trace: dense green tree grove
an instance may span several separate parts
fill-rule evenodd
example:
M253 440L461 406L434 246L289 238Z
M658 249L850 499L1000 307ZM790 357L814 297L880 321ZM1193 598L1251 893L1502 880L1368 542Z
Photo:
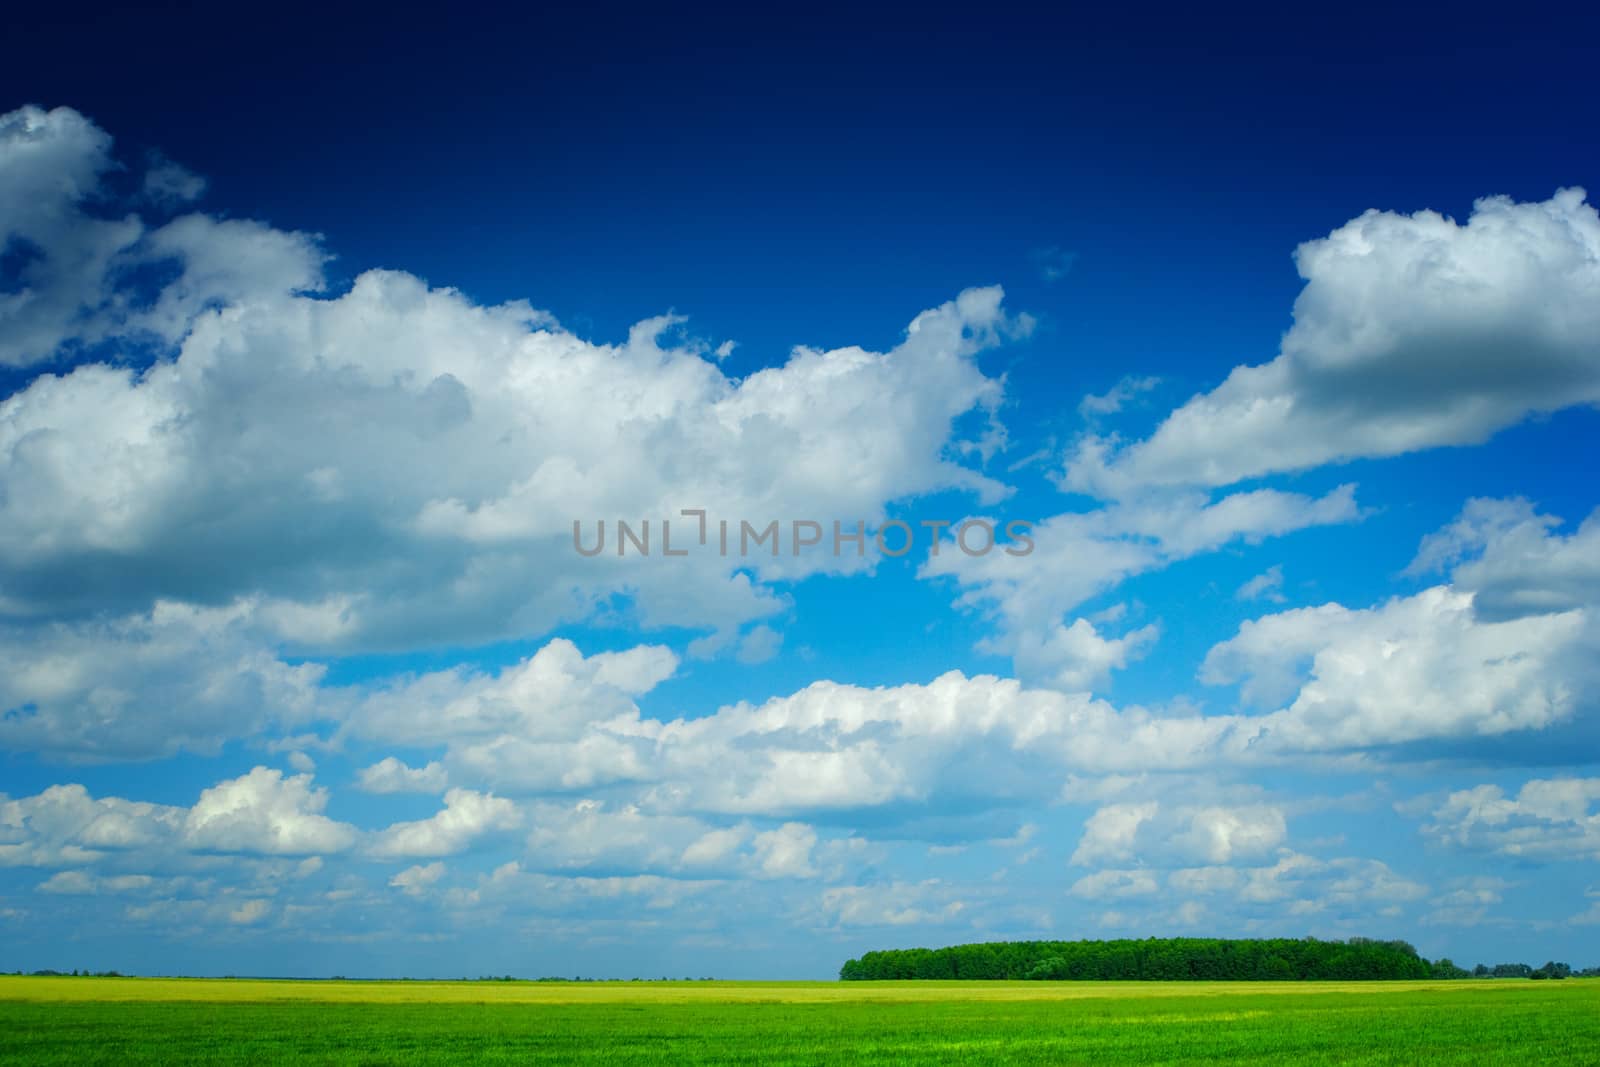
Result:
M956 979L1111 980L1342 980L1431 978L1433 968L1405 941L1286 939L1233 940L1201 938L1149 939L1140 940L1002 942L961 945L944 948L871 951L844 964L839 975L844 980Z

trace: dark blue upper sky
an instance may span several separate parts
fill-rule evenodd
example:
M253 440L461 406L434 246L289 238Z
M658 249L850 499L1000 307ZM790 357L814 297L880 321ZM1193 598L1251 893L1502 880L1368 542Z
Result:
M351 9L335 5L196 11L173 8L11 14L0 100L74 106L117 135L123 152L154 146L212 180L211 199L231 213L331 235L342 272L397 265L485 300L529 297L581 332L614 337L638 318L675 306L709 334L740 338L744 359L771 361L789 344L854 342L885 326L865 305L921 308L976 280L1029 287L1033 251L1056 245L1093 264L1085 285L1049 300L1078 342L1181 376L1187 358L1182 334L1207 333L1258 300L1285 310L1297 285L1287 253L1368 207L1464 214L1475 197L1498 192L1529 200L1593 179L1593 10L1548 8L1487 18L1456 9L1266 7L1231 13L1200 5L929 8L874 12L811 5L755 11L600 8L587 10ZM1261 332L1239 329L1240 346L1261 342Z

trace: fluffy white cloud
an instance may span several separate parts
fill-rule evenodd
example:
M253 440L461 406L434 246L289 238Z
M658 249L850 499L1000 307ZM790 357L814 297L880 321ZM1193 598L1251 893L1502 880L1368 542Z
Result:
M1285 841L1287 830L1283 809L1269 804L1222 805L1164 804L1155 800L1102 806L1085 823L1082 837L1070 860L1073 864L1089 866L1134 860L1168 866L1176 862L1198 862L1221 864L1268 855Z
M462 851L487 834L514 829L521 824L521 817L513 803L507 799L466 789L452 788L444 794L444 807L428 819L394 824L376 835L369 848L373 855L386 858L432 857L451 855Z
M1280 613L1244 623L1236 636L1210 649L1202 669L1202 679L1213 684L1239 683L1247 701L1271 704L1292 695L1287 707L1255 720L1268 745L1296 750L1324 750L1391 745L1432 738L1486 736L1546 727L1570 717L1576 702L1574 657L1587 643L1586 615L1581 610L1489 623L1476 617L1471 594L1440 586L1369 609L1353 610L1334 604Z
M1106 805L1097 810L1085 821L1081 839L1070 860L1074 865L1094 865L1102 862L1126 860L1133 855L1135 838L1141 825L1154 817L1159 809L1159 803L1155 801Z
M1423 541L1410 572L1423 573L1452 566L1452 584L1473 594L1476 612L1485 618L1496 621L1600 605L1600 510L1591 513L1578 529L1565 536L1555 532L1562 520L1539 513L1527 500L1470 500L1454 523Z
M1119 637L1103 637L1093 622L1080 616L1069 625L1059 625L1042 630L1023 630L1011 636L1009 641L1019 672L1038 679L1043 684L1066 691L1091 691L1103 683L1114 670L1119 670L1144 656L1160 638L1160 625L1153 623L1128 631Z
M22 111L5 117L0 192L5 232L45 249L38 284L5 298L19 305L0 319L0 359L44 359L74 331L95 331L95 340L146 333L181 345L142 373L102 362L39 378L0 404L0 610L26 614L148 610L156 600L252 604L264 629L301 650L412 646L536 633L629 601L638 623L731 629L779 610L783 602L731 560L706 549L675 559L660 558L661 519L678 519L678 545L688 541L687 506L738 519L878 520L889 501L951 487L996 500L1005 488L946 454L989 452L1003 385L977 368L976 353L1029 328L1002 309L999 289L973 290L916 317L891 351L795 349L786 363L734 380L698 344L668 344L676 319L641 322L623 345L589 344L522 303L488 308L399 272L368 272L336 299L304 295L319 283L320 252L312 240L249 222L188 215L149 231L131 215L111 239L85 235L103 224L77 210L110 157L107 137L75 113ZM572 522L654 522L656 556L581 558L572 545ZM153 299L117 316L97 310L116 296L118 274L105 264L119 253L178 266ZM865 565L822 551L764 561L760 576L793 576ZM972 412L990 417L989 443L956 441L955 422ZM108 247L74 266L64 248L74 243ZM760 632L738 646L752 660L774 646ZM33 199L48 192L57 208L41 213Z
M1225 895L1245 906L1277 905L1293 900L1292 914L1306 915L1324 911L1355 912L1366 918L1372 905L1393 905L1413 902L1427 895L1427 886L1399 875L1381 861L1352 857L1324 860L1285 849L1272 864L1263 867L1211 866L1172 870L1166 881L1175 892L1194 895Z
M1485 850L1515 857L1562 860L1600 860L1600 778L1530 779L1511 797L1498 786L1490 784L1451 793L1433 812L1433 821L1423 827L1424 833L1439 842L1464 849Z
M151 229L135 213L112 219L84 209L102 196L101 176L114 167L109 136L67 107L48 111L26 107L0 116L0 246L22 253L17 278L0 295L0 364L26 365L59 358L65 346L93 345L110 340L131 344L147 338L169 344L183 338L195 316L207 307L321 288L323 254L308 235L279 232L256 222L189 215ZM198 177L158 158L145 174L145 200L164 206L194 198L203 186ZM137 272L176 266L178 276L149 303L140 299L134 279Z
M1264 365L1236 367L1222 385L1174 410L1149 438L1123 447L1114 439L1089 437L1069 460L1065 481L1076 489L1117 497L1151 485L1225 485L1255 476L1361 457L1382 457L1438 446L1476 444L1533 413L1600 402L1600 217L1580 189L1565 189L1542 203L1518 203L1502 196L1479 200L1465 225L1428 210L1410 216L1372 210L1296 250L1296 264L1305 282L1278 357Z
M399 272L367 272L337 298L316 298L324 255L314 237L193 213L159 224L105 217L99 176L114 165L109 137L75 111L25 109L0 117L0 241L23 251L19 289L0 295L0 363L53 359L72 346L111 344L117 358L39 377L0 405L0 617L122 616L133 627L159 604L233 604L265 647L304 652L438 645L540 633L558 623L624 610L638 625L704 627L729 635L785 606L763 580L869 565L820 551L747 565L704 549L679 560L660 558L661 523L699 506L716 518L878 520L889 501L952 487L997 500L1005 487L948 456L990 454L1004 436L995 418L1004 387L977 367L976 354L1030 327L1002 309L999 289L973 290L916 317L891 351L795 349L786 363L735 380L699 342L669 343L681 321L667 316L642 322L622 345L587 343L523 303L488 308ZM656 558L580 557L571 544L573 519L655 523ZM146 203L195 196L199 179L157 159L146 172ZM721 646L752 663L774 654L782 635L760 625ZM17 742L81 748L93 742L60 737L65 717L44 713ZM118 360L147 338L175 347L138 373ZM980 441L957 440L956 422L971 413L988 421ZM198 746L180 733L158 751ZM112 729L101 747L124 745Z
M709 824L693 817L645 812L635 804L609 805L601 800L588 798L569 804L538 802L529 808L528 817L532 827L527 839L528 866L547 871L589 870L669 873L691 868L701 873L730 871L733 852L751 836L748 824L714 830Z
M0 865L41 866L69 866L97 860L110 852L148 848L160 845L181 832L185 810L178 807L108 797L96 799L80 784L55 785L32 797L9 799L0 794Z
M322 815L329 799L327 790L313 786L310 774L286 777L279 770L259 766L242 776L221 782L203 791L194 805L188 808L109 797L94 798L81 784L55 785L32 797L0 800L0 865L63 867L82 866L121 856L166 864L185 854L236 854L250 856L310 856L312 865L292 865L299 876L316 871L315 854L343 852L354 845L359 835L355 828Z
M353 826L335 821L322 814L328 802L328 790L312 786L311 776L304 774L286 777L278 770L258 766L247 774L206 789L184 818L183 839L187 847L204 850L282 855L303 855L340 852L352 847L359 835Z
M1178 847L1213 863L1228 863L1236 859L1264 855L1282 844L1286 836L1286 824L1282 810L1268 805L1256 805L1247 807L1204 807L1182 813L1188 825L1172 839Z
M395 757L391 756L361 770L358 777L358 787L364 791L377 794L387 794L413 792L424 793L442 793L447 786L447 774L440 763L433 761L420 768L413 768Z
M757 863L756 869L759 877L774 878L801 878L811 876L816 873L812 863L812 851L818 840L815 830L803 823L789 822L773 830L755 835L753 845Z
M161 602L146 614L74 623L0 625L0 723L0 746L80 759L124 759L169 756L181 750L215 753L224 741L303 721L331 711L319 686L325 668L313 663L290 665L263 648L249 624L245 608L211 609Z

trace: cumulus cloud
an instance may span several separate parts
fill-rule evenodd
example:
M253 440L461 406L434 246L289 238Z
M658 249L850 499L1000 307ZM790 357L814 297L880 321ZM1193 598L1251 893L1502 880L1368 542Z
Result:
M391 756L361 770L358 777L358 787L368 793L385 794L414 792L421 793L442 793L447 785L447 774L440 763L433 761L420 768L413 768L395 757Z
M394 824L376 835L368 848L373 855L385 858L435 857L451 855L463 851L486 834L514 829L520 825L521 818L514 803L507 799L466 789L452 788L444 794L444 807L428 819Z
M1202 896L1225 895L1244 907L1293 903L1292 914L1343 913L1368 919L1373 906L1406 904L1426 897L1428 890L1424 884L1397 874L1383 862L1354 856L1324 860L1284 848L1270 866L1208 866L1173 870L1166 879L1170 888L1179 893Z
M182 831L185 844L195 849L280 855L303 855L339 852L351 847L359 836L355 828L322 815L328 801L328 790L313 786L310 774L285 777L281 771L258 766L246 774L207 789L187 813Z
M1512 796L1496 785L1488 784L1453 792L1432 812L1432 821L1423 827L1424 834L1441 843L1464 849L1488 851L1514 857L1550 860L1600 860L1600 778L1530 779Z
M1469 502L1451 525L1424 540L1409 570L1413 575L1450 568L1453 585L1472 593L1477 614L1492 621L1592 607L1600 602L1600 510L1591 513L1577 529L1565 535L1556 532L1562 520L1539 513L1531 502L1521 499L1476 499Z
M919 573L926 578L952 577L962 591L955 604L987 613L997 622L997 634L980 644L981 651L1011 655L1023 680L1069 690L1086 690L1149 650L1160 633L1154 624L1105 638L1090 620L1065 621L1066 613L1134 576L1235 543L1251 544L1307 528L1356 521L1362 517L1350 484L1318 497L1267 489L1225 495L1215 500L1202 493L1158 493L1088 511L1067 513L1038 522L1029 533L1035 546L1027 555L998 551L971 557L951 544L927 560Z
M812 863L812 851L818 840L815 830L803 823L789 822L776 829L755 835L753 842L759 876L771 878L809 877L815 873Z
M1288 706L1256 720L1272 744L1302 749L1365 748L1436 738L1486 736L1543 728L1569 718L1577 702L1576 681L1588 640L1585 615L1580 610L1492 623L1476 617L1472 595L1443 585L1372 608L1352 610L1333 604L1270 615L1242 624L1236 636L1211 648L1200 673L1208 684L1238 684L1246 702L1270 705L1289 698Z
M323 815L329 798L327 790L313 785L309 773L286 777L280 770L259 766L245 774L205 789L191 808L110 797L95 798L80 784L55 785L32 797L9 799L0 796L0 865L63 867L83 866L121 855L165 863L181 854L224 854L307 857L349 850L359 838L356 828ZM294 873L304 875L318 869L299 864Z
M98 860L111 852L157 847L182 831L185 808L110 797L95 799L82 784L62 784L49 787L35 796L12 799L0 795L0 866L70 866Z
M167 757L183 750L214 754L226 740L299 723L330 710L319 704L324 667L313 663L289 665L261 645L242 608L213 609L161 601L147 613L117 618L27 625L0 623L0 740L2 746L82 760Z
M1078 865L1092 865L1107 861L1126 860L1133 855L1135 838L1141 825L1154 817L1159 809L1158 801L1106 805L1095 812L1085 821L1081 839L1069 862Z
M1225 485L1256 476L1364 457L1381 457L1441 446L1477 444L1534 413L1600 402L1600 217L1580 189L1564 189L1544 202L1520 203L1502 196L1479 199L1465 225L1429 210L1408 215L1372 210L1296 250L1296 265L1306 283L1294 306L1294 321L1274 361L1235 368L1222 385L1174 410L1149 438L1129 444L1097 435L1085 439L1068 461L1065 482L1075 489L1116 498L1156 485Z
M25 365L60 359L67 351L108 342L174 344L186 334L196 314L216 304L274 297L321 288L324 256L310 235L280 232L250 220L217 220L189 214L152 229L136 213L107 218L101 176L115 167L109 136L72 109L25 107L0 116L0 248L21 252L15 278L0 278L0 364ZM195 197L203 187L198 178L167 161L154 159L145 175L144 199L167 205ZM177 276L151 301L139 292L139 278L175 268Z
M1286 840L1287 827L1283 809L1271 804L1222 805L1164 804L1156 800L1103 806L1086 820L1082 837L1070 860L1075 865L1093 866L1108 862L1139 861L1160 866L1189 862L1222 864L1269 855Z
M96 341L149 334L179 346L143 372L100 361L39 378L0 404L0 611L34 614L147 610L157 601L253 604L264 628L298 649L394 648L525 635L590 616L626 597L638 623L724 629L774 614L783 604L759 579L864 566L821 552L767 561L754 582L740 563L703 550L683 559L583 558L572 547L573 520L657 523L694 506L725 517L878 520L891 500L958 488L994 501L1006 488L947 455L987 453L989 445L955 439L956 421L975 411L993 423L1004 386L978 369L977 353L1029 328L1002 308L999 289L974 289L917 316L890 351L795 349L786 362L734 380L695 345L669 345L670 316L644 321L618 346L586 342L522 302L489 308L400 272L366 272L338 297L315 297L323 253L314 238L194 213L149 230L133 215L113 225L79 210L109 160L109 138L78 114L27 109L5 117L0 192L6 234L44 250L0 321L0 359L44 359L91 329ZM123 253L174 266L154 297L109 318L98 309L116 296L120 275L106 264ZM773 643L759 634L742 647L752 659Z

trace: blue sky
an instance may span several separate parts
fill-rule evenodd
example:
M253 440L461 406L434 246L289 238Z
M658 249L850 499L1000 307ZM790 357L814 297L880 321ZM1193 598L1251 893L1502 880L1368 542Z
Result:
M353 15L230 27L173 13L21 18L0 87L0 907L10 967L194 973L824 977L865 948L1003 938L1261 934L1398 936L1459 961L1600 961L1600 739L1594 726L1600 526L1591 469L1600 435L1600 246L1583 52L1592 15L1489 28L1420 12L1222 19L1077 10L1055 21L999 9L959 17L551 15L428 26ZM587 557L572 550L573 520L689 525L685 507L784 531L782 556ZM794 521L908 523L918 540L902 559L790 550ZM1032 553L932 554L924 521L1031 522Z

